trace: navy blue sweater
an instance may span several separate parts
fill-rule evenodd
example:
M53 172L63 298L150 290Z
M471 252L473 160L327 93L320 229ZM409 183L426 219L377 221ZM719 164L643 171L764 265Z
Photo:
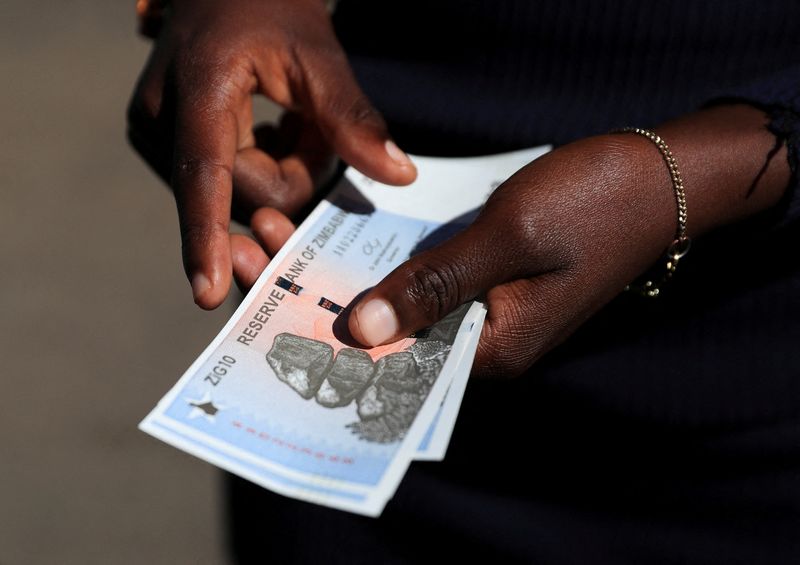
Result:
M783 205L770 212L699 239L660 299L620 296L523 377L509 382L470 382L445 462L414 464L379 521L285 500L236 481L232 487L236 546L241 557L265 552L258 533L267 529L290 541L270 550L283 562L410 563L464 559L540 563L800 563L800 208L795 174ZM796 169L800 136L800 1L741 1L436 0L391 2L341 0L334 21L362 86L386 118L399 144L409 152L444 155L484 154L547 143L559 144L626 125L648 127L722 99L740 99L768 110L773 131L788 142L790 164ZM303 544L299 532L314 532L315 544Z

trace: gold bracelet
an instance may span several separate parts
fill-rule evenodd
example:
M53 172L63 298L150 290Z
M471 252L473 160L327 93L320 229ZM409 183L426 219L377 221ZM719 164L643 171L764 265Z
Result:
M661 280L647 280L641 284L631 283L625 287L625 291L632 291L648 297L655 297L659 295L661 286L675 273L679 260L688 252L691 245L691 241L687 234L687 213L685 192L683 182L675 159L669 147L663 139L652 131L639 128L627 127L610 132L614 133L634 133L645 137L654 143L659 150L669 170L677 204L678 222L675 238L666 250L666 270Z

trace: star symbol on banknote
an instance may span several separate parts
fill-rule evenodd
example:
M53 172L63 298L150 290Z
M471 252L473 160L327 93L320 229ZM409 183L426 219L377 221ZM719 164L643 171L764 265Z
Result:
M214 404L211 398L210 393L206 392L202 398L198 400L187 398L186 401L192 407L188 417L192 419L200 417L204 417L209 422L214 423L216 414L225 407L218 404Z

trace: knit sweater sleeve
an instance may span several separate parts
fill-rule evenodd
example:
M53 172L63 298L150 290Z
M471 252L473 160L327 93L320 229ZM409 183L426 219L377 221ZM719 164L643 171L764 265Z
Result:
M750 83L719 93L707 102L706 106L724 103L741 102L760 108L768 115L769 121L767 127L776 137L778 143L786 143L788 163L791 171L790 182L781 204L782 212L779 226L800 221L800 146L800 64L761 78Z

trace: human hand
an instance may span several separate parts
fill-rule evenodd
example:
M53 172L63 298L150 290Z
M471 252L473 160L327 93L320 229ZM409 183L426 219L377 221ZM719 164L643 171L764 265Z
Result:
M658 257L674 234L675 211L668 179L655 190L640 183L644 173L629 148L636 140L621 135L583 140L554 151L529 164L496 189L473 224L443 244L414 256L395 270L362 298L349 318L349 329L357 341L372 346L396 340L436 322L465 301L478 298L489 308L472 371L486 376L519 375L544 353L564 339ZM663 197L647 198L649 192L656 192ZM653 170L660 165L656 151Z
M373 346L397 340L434 323L465 301L480 297L489 309L472 371L483 376L515 376L525 371L542 355L567 338L579 326L661 256L674 237L677 217L674 193L667 169L656 147L650 141L634 134L591 137L558 149L526 166L497 189L473 224L452 239L405 262L361 298L349 319L350 332L360 343ZM775 205L786 186L789 173L784 151L773 161L764 159L775 146L775 138L764 128L765 116L751 107L733 106L705 111L659 128L677 158L687 188L689 235L693 236Z
M254 211L266 206L291 216L312 198L315 182L331 167L333 152L371 178L390 184L408 184L417 176L413 165L390 139L383 120L357 85L347 61L335 37L324 4L319 0L238 0L221 3L213 0L173 0L151 55L139 79L128 112L130 142L145 159L173 188L177 202L183 247L184 266L198 306L215 309L224 299L230 286L233 256L248 256L256 266L266 264L267 256L248 238L230 236L228 232L232 211L246 222ZM291 115L277 128L260 128L254 132L251 97L260 93L287 109Z
M231 234L231 247L233 275L239 289L246 294L255 283L261 273L266 267L274 256L286 242L295 230L295 226L289 218L274 208L262 207L253 214L249 225L256 240L241 234Z

